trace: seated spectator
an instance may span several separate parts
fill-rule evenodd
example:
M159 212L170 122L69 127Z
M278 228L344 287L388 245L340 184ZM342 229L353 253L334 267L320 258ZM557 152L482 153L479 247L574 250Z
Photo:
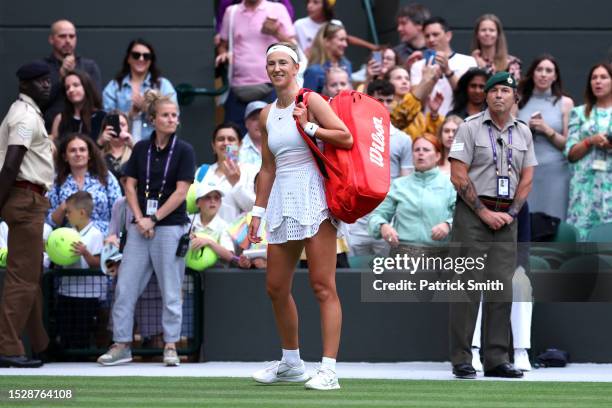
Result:
M441 93L437 93L434 98L428 98L440 76L440 70L439 66L431 62L423 66L423 73L421 82L416 87L411 87L407 72L404 68L397 66L388 73L389 80L395 87L395 105L391 113L391 120L393 125L399 129L410 135L413 140L417 137L421 136L425 133L436 134L444 118L437 114L443 101L443 97ZM425 115L422 111L423 101L427 101L430 112Z
M463 119L480 112L485 108L485 98L484 87L490 75L485 71L480 68L470 68L459 80L453 94L453 107L449 114L458 116Z
M390 256L406 253L412 256L435 256L445 252L443 246L447 241L451 228L456 196L456 192L447 175L442 173L437 165L441 157L441 144L433 135L418 137L413 143L413 160L416 172L406 177L401 177L393 181L389 192L384 201L373 211L369 221L369 233L376 238L381 237L392 246Z
M565 221L567 214L567 207L569 199L569 188L570 174L568 161L563 152L567 141L569 116L574 104L571 98L564 96L565 92L563 88L560 71L556 60L551 55L542 55L535 59L524 78L520 83L518 90L521 98L518 104L519 111L518 118L529 125L533 134L534 148L538 165L534 170L532 190L528 198L530 212L542 212Z
M123 61L121 69L114 78L105 87L103 93L103 103L105 111L117 110L128 113L132 123L132 135L135 143L142 139L149 139L154 129L145 112L145 103L144 96L146 92L152 89L159 90L162 95L170 96L175 103L177 103L176 91L168 79L162 77L157 65L157 59L155 51L152 45L144 39L139 38L129 42Z
M518 59L508 53L507 43L502 24L499 18L493 14L484 14L478 18L475 24L472 39L471 50L471 54L475 59L479 67L491 75L497 72L504 71L509 71L509 65ZM514 78L518 80L521 78Z
M295 32L292 21L286 9L282 4L264 0L244 0L239 4L227 8L223 16L220 37L220 42L217 48L216 67L225 63L230 63L230 90L225 101L225 120L237 123L243 135L244 131L244 112L247 104L252 101L259 100L270 102L274 99L273 90L265 69L266 63L265 57L268 46L279 41L295 42Z
M96 140L101 128L101 124L107 114L102 109L102 104L100 94L95 88L89 77L85 72L79 71L69 71L63 79L64 91L66 96L66 100L63 113L58 113L53 122L51 133L51 138L58 141L73 133L79 133L89 136L92 140Z
M212 146L215 156L216 162L212 164L202 164L196 171L194 181L217 187L225 195L219 211L220 218L227 222L233 222L240 215L251 210L255 200L254 185L254 178L257 172L253 166L238 162L238 151L240 147L240 130L235 124L226 122L219 125L215 128L213 135Z
M304 74L304 87L315 91L321 93L324 87L325 73L330 67L339 67L345 70L348 74L350 79L352 72L352 66L349 60L344 56L347 45L347 33L342 23L338 20L331 20L323 25L320 29L311 48L308 66Z
M60 279L58 291L57 309L58 330L63 348L90 348L90 336L95 332L96 322L100 301L106 299L108 286L108 279L104 276L65 276ZM73 269L96 269L100 267L100 255L103 245L103 234L96 227L91 219L94 203L91 195L85 191L79 191L66 198L66 215L70 224L79 233L81 240L72 245L73 253L81 255L80 260L66 268Z
M409 175L414 169L412 162L412 140L408 135L391 124L389 148L390 152L390 172L392 180L400 177ZM382 239L375 239L368 232L369 215L359 219L354 223L349 225L349 242L351 254L356 256L373 254L379 256L386 256L389 252L389 244ZM394 94L394 86L389 81L383 80L374 80L368 84L367 90L367 94L378 100L391 112L393 106Z
M62 141L57 152L55 168L57 173L55 182L48 194L50 206L46 221L53 227L59 227L65 225L67 208L66 199L78 191L87 191L93 198L93 209L90 216L93 223L103 234L107 233L111 215L112 206L121 195L121 190L117 180L108 170L100 152L93 142L88 136L73 134Z
M416 3L411 3L401 7L398 12L396 20L397 22L397 29L400 39L400 43L394 49L397 56L397 63L409 70L414 61L422 58L422 51L426 50L425 39L423 33L423 23L432 16L428 8L420 4Z
M444 98L438 114L445 116L450 110L453 105L453 91L456 87L459 79L470 67L477 67L476 60L472 57L452 51L451 42L453 34L446 20L441 17L431 17L424 23L423 28L427 47L430 51L435 53L433 58L440 67L443 77L439 79L434 88L432 95L441 93ZM429 61L422 59L414 63L411 68L411 78L413 86L420 83L422 78L423 66L431 61L431 57ZM425 111L430 111L427 107Z
M612 206L608 204L612 193L612 166L611 161L606 159L610 154L612 147L610 140L610 124L612 124L612 69L609 64L603 63L592 67L589 72L585 94L585 104L572 109L569 121L569 134L565 149L570 165L571 174L567 222L571 224L578 229L580 240L585 240L590 229L599 225L612 222Z
M48 38L48 41L52 48L52 52L50 56L44 59L50 69L51 91L49 101L44 111L44 116L46 128L50 133L55 116L64 111L65 97L64 79L68 72L78 70L87 73L94 87L99 94L102 89L102 85L100 69L94 60L76 55L77 35L76 29L72 22L64 19L53 22L51 26L51 31Z
M109 114L102 123L102 130L97 140L98 145L101 146L104 157L107 167L118 180L121 173L120 169L129 159L131 155L134 142L132 136L129 132L129 124L127 115L119 110L114 110L107 113ZM109 123L109 119L112 115L118 116L120 129L120 133L118 135Z
M366 68L366 79L364 83L359 85L356 89L360 92L365 92L369 83L376 79L384 79L387 73L396 66L396 52L391 48L384 47L377 51L373 51L370 55Z
M322 93L327 96L332 97L336 96L340 91L345 90L351 90L352 86L347 72L341 68L335 67L330 67L325 74L325 83L324 88Z
M218 215L223 197L223 192L217 189L217 187L202 183L197 186L196 195L196 203L199 209L199 213L192 215L192 224L190 233L191 245L191 250L197 250L204 247L208 247L218 256L219 260L225 261L228 264L235 260L234 253L234 246L231 238L227 231L228 223L221 219ZM206 237L199 236L198 233L204 233Z
M451 170L449 158L450 150L452 145L458 128L461 123L463 123L463 119L458 116L452 114L446 117L440 128L437 136L442 145L442 158L439 164L440 170L445 174L450 176Z
M244 118L247 131L243 138L239 152L239 162L253 165L258 171L261 166L262 159L261 152L261 147L262 139L259 118L261 111L268 103L261 101L253 101L248 104L245 110L245 116Z

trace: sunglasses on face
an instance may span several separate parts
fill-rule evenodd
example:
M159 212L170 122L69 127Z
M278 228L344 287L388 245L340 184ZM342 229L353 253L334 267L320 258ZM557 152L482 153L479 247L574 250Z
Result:
M152 54L148 52L143 53L132 51L131 53L130 51L130 55L134 60L138 60L142 57L145 61L150 61L152 58Z

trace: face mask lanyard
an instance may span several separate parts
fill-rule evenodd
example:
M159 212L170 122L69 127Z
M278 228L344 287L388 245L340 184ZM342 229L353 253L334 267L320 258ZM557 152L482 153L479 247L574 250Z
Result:
M489 137L492 148L493 154L493 161L495 168L496 174L499 178L500 172L498 168L497 161L497 153L496 144L493 137L493 133L491 125L488 125ZM508 140L509 142L507 150L508 173L508 177L512 170L512 138L512 126L508 128ZM502 140L501 138L498 140Z
M177 137L176 134L173 138L173 141L165 165L162 182L158 195L158 201L161 199L166 181L168 171L170 162L172 157L176 142ZM146 178L145 193L145 199L149 200L148 199L149 195L150 177L150 166L152 150L152 146L154 142L153 139L149 146L147 154Z

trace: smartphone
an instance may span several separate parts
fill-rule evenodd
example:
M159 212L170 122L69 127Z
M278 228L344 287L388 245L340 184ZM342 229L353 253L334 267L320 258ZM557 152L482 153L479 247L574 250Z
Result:
M542 119L542 115L540 111L535 111L537 112L534 112L531 116L532 119Z
M436 51L432 49L426 49L423 54L424 59L426 64L430 62L428 61L432 61L432 64L435 64L435 61Z
M119 116L118 114L109 114L111 115L107 115L107 123L108 125L113 127L113 132L114 130L115 134L113 137L119 137L119 136L121 132Z
M239 150L239 146L237 145L227 145L225 150L226 158L227 158L235 162L239 161L238 160Z
M379 64L382 64L382 52L380 51L374 51L373 50L372 55L373 60Z

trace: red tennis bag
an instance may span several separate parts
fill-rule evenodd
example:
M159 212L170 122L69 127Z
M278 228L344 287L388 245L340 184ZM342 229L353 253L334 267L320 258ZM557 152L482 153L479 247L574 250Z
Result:
M374 98L356 91L343 91L330 100L330 105L339 118L345 123L353 137L353 146L349 149L343 149L324 142L322 152L314 137L307 136L296 118L296 126L311 150L321 173L325 179L325 185L327 204L332 214L337 218L347 223L352 223L374 210L384 199L389 191L390 181L390 154L389 149L390 133L390 119L386 108ZM301 89L297 97L296 103L303 102L307 106L310 89Z

